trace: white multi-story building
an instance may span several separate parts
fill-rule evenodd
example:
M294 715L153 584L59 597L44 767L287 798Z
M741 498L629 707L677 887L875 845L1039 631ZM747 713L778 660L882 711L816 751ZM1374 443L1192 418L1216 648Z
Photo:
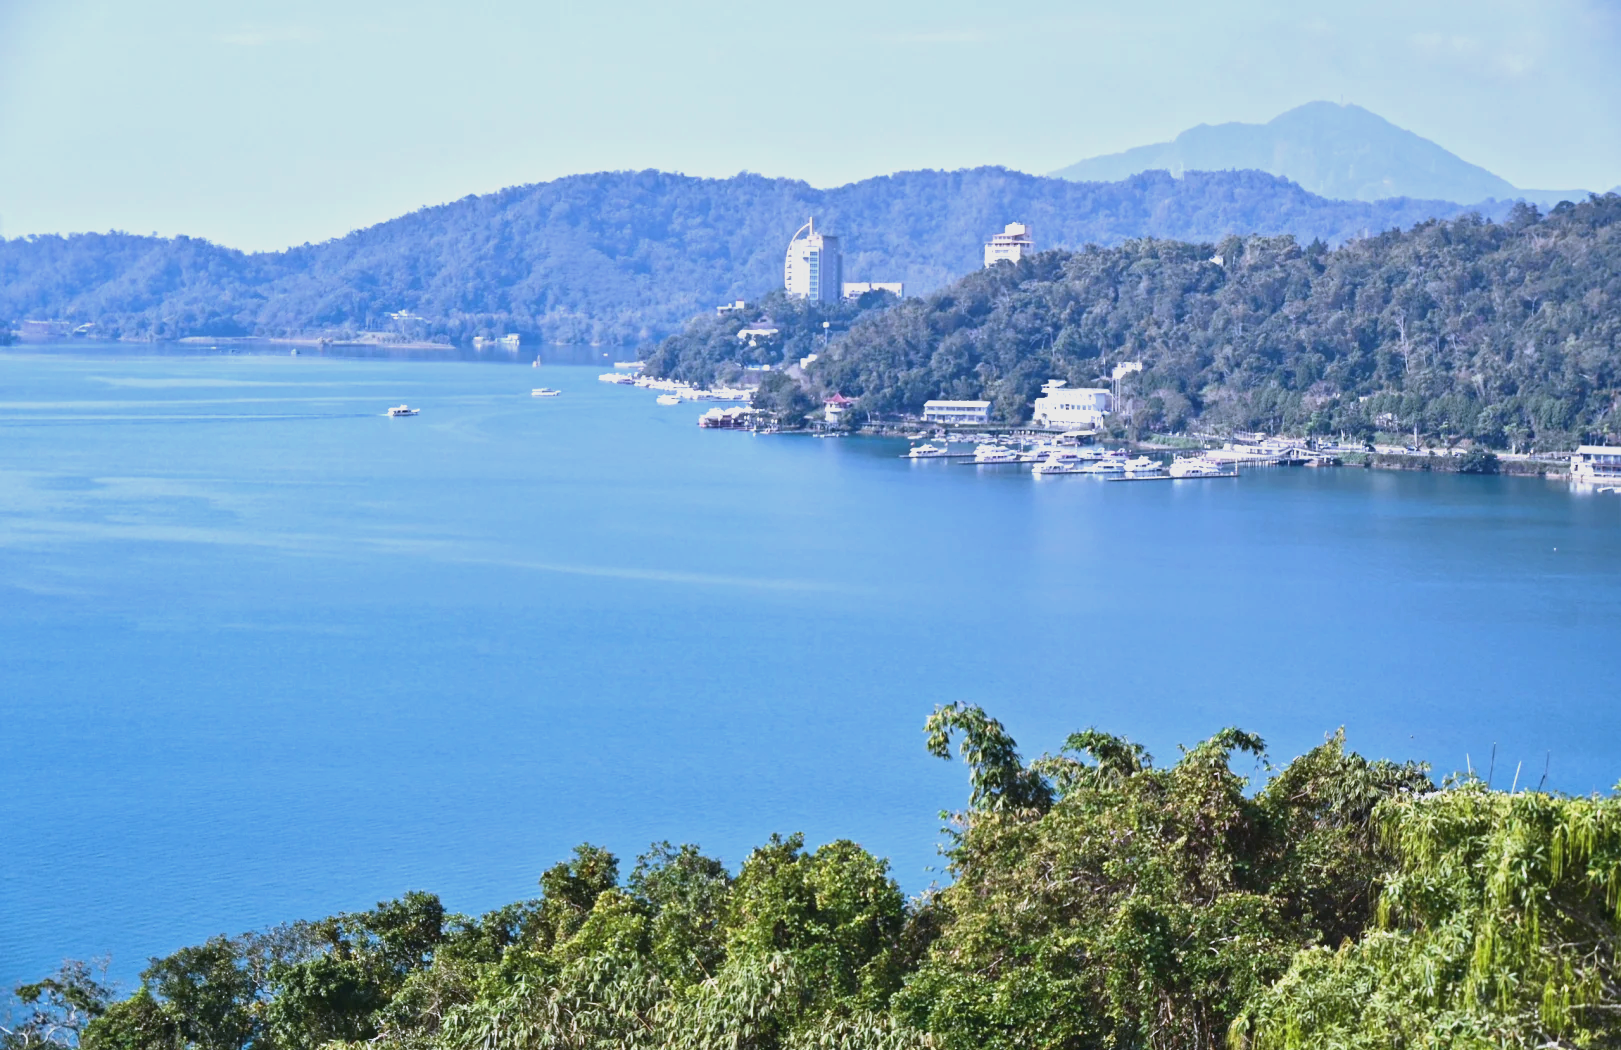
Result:
M1006 225L1004 232L993 235L985 247L984 264L988 268L1001 260L1016 262L1035 251L1031 227L1023 223L1013 222Z
M989 422L990 401L982 400L931 400L924 403L923 418L926 422L954 424L981 424Z
M1112 410L1112 395L1109 390L1098 388L1068 388L1063 380L1050 380L1043 386L1042 393L1035 401L1033 407L1033 422L1040 427L1087 430L1096 430L1102 427L1104 419Z
M813 217L794 234L787 249L785 261L785 288L789 296L823 302L838 302L842 293L842 259L838 237L815 232Z

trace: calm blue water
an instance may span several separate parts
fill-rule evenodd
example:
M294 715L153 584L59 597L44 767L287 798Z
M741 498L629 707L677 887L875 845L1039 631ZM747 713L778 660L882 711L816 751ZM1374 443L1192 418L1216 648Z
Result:
M649 393L596 383L596 368L234 355L0 354L0 981L37 976L64 957L111 953L115 974L211 934L365 906L415 887L438 890L452 908L474 911L533 894L538 873L587 838L630 858L655 839L695 841L732 864L773 831L852 837L887 857L912 891L933 879L939 810L963 802L964 771L926 757L919 727L937 702L978 701L1007 722L1030 755L1091 724L1144 740L1161 758L1229 723L1257 731L1287 760L1342 723L1359 749L1452 769L1496 755L1496 780L1538 781L1547 754L1556 787L1605 790L1621 776L1615 673L1621 610L1621 499L1579 497L1543 481L1311 470L1254 472L1236 483L1118 484L896 459L897 443L700 432L696 407L660 408ZM402 400L424 409L414 420L381 417ZM527 396L542 381L566 390L557 400Z

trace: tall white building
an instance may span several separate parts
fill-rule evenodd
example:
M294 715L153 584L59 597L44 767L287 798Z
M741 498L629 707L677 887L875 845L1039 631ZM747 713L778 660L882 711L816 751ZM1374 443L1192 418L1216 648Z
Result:
M984 258L984 266L989 267L1002 260L1017 262L1025 256L1035 252L1031 227L1023 223L1014 222L1007 224L1003 232L993 235L985 247Z
M842 259L838 237L815 232L813 217L794 234L787 249L785 263L785 289L790 297L803 298L824 302L838 302L842 293Z

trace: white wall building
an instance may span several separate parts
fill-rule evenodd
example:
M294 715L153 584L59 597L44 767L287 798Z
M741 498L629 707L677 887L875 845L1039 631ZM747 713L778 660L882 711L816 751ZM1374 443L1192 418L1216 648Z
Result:
M1068 388L1063 380L1049 380L1043 387L1042 394L1034 401L1032 421L1035 425L1050 428L1090 430L1101 429L1105 418L1112 410L1112 395L1109 390L1098 388Z
M838 237L815 232L813 217L795 233L788 246L785 261L785 288L789 296L823 302L837 302L842 294L842 258Z
M1031 228L1027 224L1014 222L1006 225L1004 232L994 235L985 247L984 258L984 266L989 267L1000 261L1007 260L1015 263L1027 255L1033 254L1035 250Z
M904 298L904 286L902 282L844 282L842 286L844 299L854 299L873 291L886 291L892 293L898 298Z
M989 422L990 401L978 400L930 400L925 403L923 413L923 421L952 424L981 424Z

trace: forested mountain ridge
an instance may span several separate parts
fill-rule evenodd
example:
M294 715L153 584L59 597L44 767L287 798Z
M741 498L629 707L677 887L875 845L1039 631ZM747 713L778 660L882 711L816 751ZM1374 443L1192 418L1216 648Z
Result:
M1042 246L1075 248L1145 236L1211 240L1230 233L1288 234L1331 242L1463 211L1459 205L1434 201L1344 202L1317 198L1285 180L1255 172L1191 173L1177 180L1157 171L1116 183L1078 183L983 167L975 170L905 172L822 191L798 181L744 174L728 179L702 179L651 171L573 176L426 208L333 241L270 253L247 254L191 238L153 238L120 233L29 237L0 241L0 325L32 318L94 323L102 337L146 338L337 333L389 328L388 314L403 310L419 316L412 333L463 342L475 335L522 334L528 341L626 343L663 335L719 301L758 295L781 284L782 254L788 238L809 214L844 241L846 280L903 280L911 293L932 290L979 266L983 240L1012 219L1033 223Z
M1003 726L976 706L938 707L924 725L929 752L968 764L969 799L947 829L950 884L908 901L882 861L849 839L807 848L802 836L771 836L732 869L694 847L655 843L623 878L617 856L588 844L541 874L539 895L478 916L449 915L436 895L417 891L369 910L209 941L151 961L132 994L113 993L82 963L16 991L23 1007L0 1032L2 1050L76 1045L85 1050L607 1050L1374 1050L1610 1047L1620 1038L1621 800L1496 789L1468 773L1436 785L1423 764L1368 759L1347 749L1341 733L1279 768L1268 764L1262 739L1228 727L1160 767L1139 744L1091 728L1070 734L1059 751L1026 763Z
M917 413L927 398L988 398L1002 421L1023 421L1044 380L1061 377L1076 386L1107 382L1114 364L1141 360L1144 370L1123 380L1120 416L1145 432L1202 429L1368 435L1383 430L1471 440L1493 447L1560 448L1621 433L1621 196L1607 195L1541 215L1523 204L1502 224L1470 216L1329 246L1281 237L1230 237L1212 245L1139 238L1116 247L1050 252L976 272L940 291L861 318L811 367L810 378L822 391L854 397L868 413ZM682 362L650 355L666 371Z

